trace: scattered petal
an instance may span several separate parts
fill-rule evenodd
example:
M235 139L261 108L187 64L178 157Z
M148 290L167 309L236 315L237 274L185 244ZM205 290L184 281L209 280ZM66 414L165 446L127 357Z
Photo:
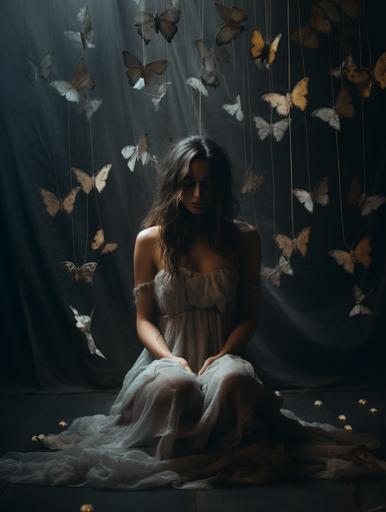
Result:
M338 416L338 420L341 421L346 421L347 419L347 417L343 414L342 414Z
M320 400L315 400L314 403L315 406L319 407L323 405L323 402Z
M61 419L58 423L58 427L59 426L63 428L65 428L69 425L68 424L66 421L62 420Z
M344 430L348 432L352 432L353 430L352 426L348 424L347 423L344 427Z
M92 504L83 504L80 508L80 512L93 512L94 510L94 508Z
M359 399L358 402L359 405L363 406L367 404L367 400L365 399Z
M370 408L369 411L371 414L375 414L378 413L378 409L374 407L372 408Z

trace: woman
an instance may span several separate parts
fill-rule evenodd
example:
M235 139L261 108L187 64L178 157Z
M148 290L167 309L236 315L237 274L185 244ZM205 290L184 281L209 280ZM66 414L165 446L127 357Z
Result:
M322 478L354 477L361 474L386 474L386 462L375 459L367 450L380 446L375 439L365 434L349 434L328 424L308 424L280 407L280 400L257 376L251 364L239 355L256 329L259 293L260 241L256 228L235 219L235 202L232 195L230 163L224 151L210 139L195 136L180 141L170 150L163 165L159 190L153 207L144 222L144 229L138 234L134 254L134 269L138 335L145 348L127 375L109 414L78 418L62 434L46 436L44 446L62 451L51 453L8 453L0 462L0 476L13 482L42 484L91 485L97 487L129 489L172 485L179 488L204 488L216 483L259 483L301 475Z

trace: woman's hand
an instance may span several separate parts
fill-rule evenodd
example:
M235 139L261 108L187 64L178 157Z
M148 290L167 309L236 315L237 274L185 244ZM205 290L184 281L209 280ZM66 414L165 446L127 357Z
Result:
M203 365L201 369L199 370L198 375L201 375L206 370L208 366L221 357L222 357L222 354L217 354L217 355L210 357L205 360Z
M191 373L194 373L190 367L188 361L185 359L181 357L173 356L171 356L166 359L168 359L176 362L181 365L180 366L186 370Z

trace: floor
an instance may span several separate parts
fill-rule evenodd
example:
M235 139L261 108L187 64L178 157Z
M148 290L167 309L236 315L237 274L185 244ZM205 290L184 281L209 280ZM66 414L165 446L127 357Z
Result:
M316 480L293 484L277 484L197 491L168 489L162 490L118 492L87 488L49 487L8 484L0 481L0 512L36 511L78 512L82 504L91 503L95 512L140 512L144 511L171 512L274 512L382 512L386 512L386 478L363 480L359 482ZM8 396L0 396L0 454L10 451L32 451L40 449L30 439L35 434L60 431L58 422L62 420L69 422L77 416L106 412L115 397L113 393L79 393L75 394L31 394ZM371 432L386 444L386 391L333 390L303 390L299 391L283 391L284 407L290 409L306 420L327 422L337 425L342 423L337 419L339 414L345 414L348 422L354 430ZM358 399L366 399L367 403L363 406L358 403ZM322 400L322 405L314 406L315 400ZM369 408L376 408L378 412L371 413ZM382 458L386 459L386 451L382 451Z

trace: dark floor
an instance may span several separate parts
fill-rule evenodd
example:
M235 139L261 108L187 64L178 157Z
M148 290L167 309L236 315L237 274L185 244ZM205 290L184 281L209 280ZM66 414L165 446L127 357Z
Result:
M386 478L373 479L365 479L359 482L316 480L293 484L274 484L262 486L195 491L167 489L159 490L119 492L97 490L89 488L51 487L17 485L0 482L0 512L34 511L77 512L84 503L92 503L96 512L146 511L169 512L235 512L257 511L262 512L358 512L386 512ZM97 413L106 413L115 396L110 393L52 394L0 396L0 454L10 451L33 451L39 449L30 439L35 434L59 431L58 423L61 419L69 422L75 417ZM290 409L306 420L327 422L336 425L341 425L337 418L338 414L346 414L348 422L355 431L365 431L375 434L386 446L386 392L342 390L336 391L310 391L283 392L284 407ZM357 404L360 398L368 399L368 403L364 407ZM323 401L322 407L316 407L313 402L318 399ZM369 411L370 407L377 407L378 413L372 415Z

